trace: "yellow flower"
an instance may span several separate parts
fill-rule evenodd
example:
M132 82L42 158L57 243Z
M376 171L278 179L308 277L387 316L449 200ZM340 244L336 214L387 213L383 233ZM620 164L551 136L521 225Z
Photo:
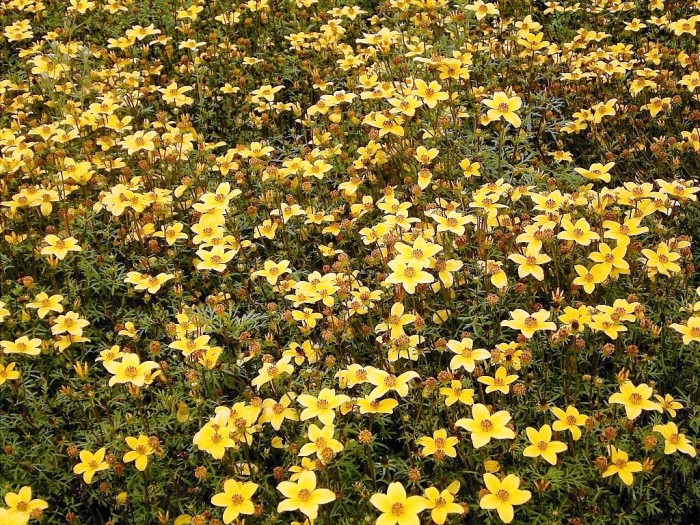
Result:
M202 248L195 253L202 260L196 261L195 266L198 270L213 270L218 272L222 272L226 270L226 263L232 260L233 256L235 255L235 251L226 249L224 246L214 246L209 250Z
M432 148L429 150L423 146L417 146L414 157L420 163L424 165L430 165L440 152L437 148Z
M457 370L463 368L470 373L474 371L477 361L481 361L491 357L490 352L484 349L473 349L473 340L470 338L464 338L460 341L454 340L449 340L446 347L452 352L456 354L451 360L449 366L451 370Z
M147 273L142 274L136 271L132 271L127 274L126 280L125 278L124 283L135 284L134 289L138 291L147 291L151 294L155 294L161 287L164 283L174 278L174 274L164 273L160 273L156 276L152 276Z
M543 425L539 431L532 427L526 427L526 433L531 444L523 450L523 455L527 457L541 457L551 464L556 466L557 460L557 454L566 450L567 446L563 442L551 440L552 436L552 428L548 425Z
M285 419L292 421L299 421L299 416L294 408L290 406L294 397L290 394L286 394L281 397L279 401L275 399L265 399L262 406L263 410L258 423L270 423L275 430L280 430Z
M521 119L515 112L522 107L522 100L519 96L509 97L505 92L499 91L494 93L493 98L484 100L481 102L489 108L487 112L487 120L490 122L503 118L512 125L517 128L521 126Z
M455 498L455 494L459 491L460 483L456 480L446 489L441 492L435 487L430 487L426 489L423 496L426 502L426 509L431 510L431 517L432 521L439 525L444 525L448 514L464 514L464 508L460 505L454 502Z
M557 407L552 407L551 410L558 419L552 426L555 431L569 430L571 432L573 440L576 441L581 438L581 431L578 427L586 423L587 416L581 415L577 409L573 406L568 406L565 411Z
M252 380L251 384L259 390L261 386L272 381L283 374L292 374L294 371L294 366L290 362L290 357L284 357L275 363L264 363L257 376Z
M21 336L13 342L5 340L0 342L0 346L5 354L22 354L31 356L35 356L39 355L41 351L40 347L42 343L42 340L38 338L34 338L30 340L27 336Z
M15 362L11 362L6 365L0 364L0 386L4 384L6 381L18 379L20 377L20 373L14 370L15 366Z
M411 246L398 241L394 246L398 254L393 261L397 265L404 264L408 264L417 269L422 269L430 266L430 259L444 249L438 244L428 242L422 237L417 237Z
M124 324L124 329L119 330L118 334L126 337L135 338L137 335L137 330L133 322L129 321Z
M659 395L655 394L654 397L659 403L662 408L667 411L672 418L676 416L676 410L685 408L682 404L674 400L674 398L669 394L667 394L663 397Z
M475 448L479 448L489 443L492 439L514 439L515 433L505 425L511 420L511 416L507 411L502 410L490 415L489 409L484 404L475 404L472 408L472 419L466 418L459 419L455 423L456 426L463 428L470 432L473 445Z
M94 476L97 472L109 469L109 464L104 460L106 453L106 449L103 447L96 451L94 454L86 450L81 451L79 455L81 462L75 466L73 470L75 474L82 474L84 480L87 484L91 484Z
M406 309L402 303L395 303L392 307L388 318L385 323L378 324L375 329L376 332L384 332L389 330L390 339L396 339L406 334L403 327L414 322L417 317L413 314L404 313Z
M148 375L155 369L160 368L159 364L153 361L145 361L142 363L137 354L129 353L123 356L120 361L115 360L103 362L104 366L113 376L109 379L109 386L113 386L114 384L129 383L139 387L146 384Z
M377 399L372 399L368 397L363 398L359 398L354 402L360 409L360 414L391 414L398 404L398 401L390 398L381 400Z
M679 433L677 425L672 422L670 422L664 425L656 425L652 428L654 432L659 432L665 439L664 454L671 454L677 451L690 455L691 457L695 457L697 453L695 449L685 435Z
M635 386L631 381L627 380L620 387L620 391L613 394L609 397L609 402L624 405L627 418L632 421L639 416L643 410L653 410L659 412L663 412L660 405L650 400L653 392L652 388L644 383Z
M164 88L160 88L159 90L163 95L163 100L167 103L173 105L178 108L192 103L195 100L184 94L194 89L190 86L186 86L178 87L177 82L173 82Z
M264 237L268 239L274 239L276 231L278 227L278 223L268 219L254 229L254 238Z
M531 491L518 489L520 488L520 478L512 474L500 480L493 474L487 473L484 476L484 481L489 493L483 496L480 501L480 508L487 510L496 510L501 520L505 523L510 523L514 517L514 505L522 505L531 499Z
M54 256L59 260L63 260L69 252L79 252L83 250L78 244L76 239L73 236L62 239L55 235L51 234L45 236L44 241L47 245L41 249L41 254L44 255Z
M621 480L627 485L632 485L633 481L633 473L640 472L643 470L642 464L634 461L629 461L629 456L625 451L619 450L614 446L610 444L611 456L611 463L602 474L603 478L618 474Z
M596 285L602 283L606 278L603 267L600 265L594 265L590 270L582 265L575 265L574 269L578 275L571 283L581 286L587 294L591 294L595 289Z
M518 264L518 274L521 279L529 275L540 281L544 280L544 272L540 265L551 261L551 259L548 255L540 253L540 247L533 244L528 246L524 255L520 254L511 254L508 258Z
M616 279L620 274L630 274L629 264L624 260L627 250L627 244L619 244L616 248L612 249L607 243L600 243L598 246L598 251L589 253L589 258L593 261L597 263L593 268L600 272L600 276L610 277Z
M610 182L611 178L609 171L612 167L616 166L614 162L610 162L604 165L598 163L594 163L589 169L579 168L574 168L574 171L579 174L588 179L595 180L600 180L604 182Z
M483 0L478 0L474 3L465 6L465 8L475 13L477 20L481 20L488 15L492 15L499 16L499 11L497 5L493 3L484 3Z
M213 458L218 459L223 458L227 448L237 447L236 443L230 436L231 431L229 427L218 424L215 419L208 423L196 433L193 439L193 444L197 445L198 449L211 454Z
M210 499L213 505L225 508L223 516L224 523L228 524L235 520L240 514L251 515L255 513L255 507L252 501L252 496L260 486L252 482L247 482L243 483L232 479L224 481L224 491L215 495Z
M67 11L75 11L81 14L85 14L89 10L93 9L95 7L95 3L91 1L87 0L70 0L70 5L67 9Z
M315 453L319 460L323 460L329 450L334 454L341 452L344 448L343 444L334 438L335 427L332 425L327 425L320 429L316 424L311 424L308 430L308 438L311 442L302 446L298 454L300 456L308 456Z
M34 301L27 304L27 308L37 309L37 314L42 320L49 312L53 311L59 313L63 312L63 307L61 303L63 300L63 296L59 294L55 294L49 297L44 291L35 296Z
M154 450L150 443L149 437L142 434L138 438L130 437L126 437L126 443L132 450L127 452L123 458L124 463L135 461L135 466L139 471L143 471L146 469L149 455L153 454Z
M386 494L380 493L376 493L370 498L370 502L382 513L376 521L376 525L420 525L420 520L418 514L425 510L427 506L425 498L416 495L408 497L402 484L398 482L394 482L389 484Z
M477 381L488 386L487 387L484 392L489 393L498 391L504 394L508 394L510 389L509 385L518 379L518 375L507 375L507 368L501 365L496 371L494 377L486 376L480 376Z
M41 499L32 499L32 491L30 486L23 486L18 493L10 492L6 493L4 499L7 506L6 513L7 521L8 525L18 525L28 523L32 514L36 511L41 511L48 508L48 503Z
M294 360L297 365L301 365L306 361L312 364L317 362L319 357L319 350L318 345L313 343L309 340L305 340L301 345L295 342L291 342L288 349L283 352L283 357L287 357Z
M85 319L81 318L79 314L75 312L70 311L63 315L59 315L55 320L55 324L51 327L51 332L53 335L57 335L65 333L75 337L81 337L83 334L83 328L89 326L90 322Z
M194 339L190 339L185 336L179 338L168 345L169 348L180 350L185 357L191 356L194 352L205 351L211 347L207 344L211 338L209 335L204 334Z
M681 268L676 262L682 256L678 253L670 250L666 242L663 242L658 245L656 251L648 249L643 249L642 253L647 259L647 268L654 273L660 273L670 277L672 273L676 273L680 272Z
M445 401L446 406L450 406L457 402L460 402L467 405L472 405L474 401L473 397L474 393L474 389L464 389L460 380L451 380L449 387L440 388L439 393L444 396L446 396Z
M532 338L535 332L541 330L547 330L549 331L557 329L555 323L546 321L550 318L550 312L543 309L531 314L521 309L517 309L510 313L513 320L505 320L501 322L501 326L509 327L516 330L520 330L523 335L527 338Z
M613 239L619 246L629 244L629 238L632 236L641 234L649 231L648 227L640 226L641 218L628 218L622 224L615 221L607 220L603 222L603 226L606 230L604 234L604 238L609 239Z
M405 262L396 259L391 261L388 265L393 272L386 278L385 283L390 284L401 284L408 294L414 294L418 284L430 284L435 280L433 276L423 270L423 266L419 263L415 261Z
M376 387L370 393L368 398L374 400L379 398L391 390L396 391L400 397L407 397L409 389L409 383L412 379L419 378L419 374L414 371L404 372L402 375L396 376L385 371L374 368L370 368L368 374L368 381Z
M351 399L347 396L342 394L336 395L334 389L323 388L319 393L317 397L306 394L299 395L296 400L305 408L299 417L303 421L317 417L324 425L332 425L335 417L335 409Z
M275 285L281 276L286 273L290 273L288 260L283 260L278 263L268 259L264 264L264 269L256 271L251 274L252 278L261 277L265 277L267 281L270 285Z
M567 217L564 217L561 222L562 230L557 236L560 239L573 241L582 246L588 246L594 240L599 240L600 236L591 230L590 224L583 218L578 219L575 224Z
M683 335L683 344L687 345L693 342L700 342L700 317L694 316L689 318L685 324L674 323L670 325L674 330Z
M285 512L298 510L308 517L311 521L315 520L318 514L318 509L320 505L332 502L336 499L335 494L330 490L321 488L317 488L317 482L315 473L310 471L305 471L300 474L296 483L288 481L283 481L276 488L287 498L278 503L277 512Z
M443 101L449 99L449 94L440 90L442 90L442 86L436 81L431 81L429 85L424 81L420 79L416 79L414 82L416 90L415 89L415 94L431 109L435 107L439 101Z
M4 321L6 317L10 315L10 311L6 308L6 305L4 301L0 301L0 323Z
M126 137L118 143L125 149L126 149L128 154L131 155L136 152L144 150L147 151L151 151L155 150L155 144L154 140L158 134L154 131L139 131Z
M456 457L456 451L455 446L458 442L458 438L453 436L447 437L447 429L438 429L433 432L432 438L428 436L423 436L417 439L416 443L424 448L421 451L424 456L434 455L436 460L438 461L442 460L446 456L453 458Z

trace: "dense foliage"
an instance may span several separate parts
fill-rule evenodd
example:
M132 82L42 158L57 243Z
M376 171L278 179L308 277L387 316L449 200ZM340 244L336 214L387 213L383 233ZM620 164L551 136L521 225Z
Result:
M697 53L698 0L574 1L360 0L0 0L0 497L0 524L263 524L286 523L409 525L436 523L619 524L693 524L700 515L700 470L696 456L700 427L700 278L696 276L700 137L700 58Z

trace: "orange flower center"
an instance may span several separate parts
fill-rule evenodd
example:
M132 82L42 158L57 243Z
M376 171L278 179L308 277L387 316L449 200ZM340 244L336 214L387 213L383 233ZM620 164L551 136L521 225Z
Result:
M510 494L507 490L503 489L499 489L496 493L496 497L503 502L507 502L510 498Z

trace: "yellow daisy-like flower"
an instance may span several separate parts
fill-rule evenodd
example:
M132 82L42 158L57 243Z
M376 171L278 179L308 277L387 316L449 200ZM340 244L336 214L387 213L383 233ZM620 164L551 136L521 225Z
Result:
M532 427L526 427L526 434L531 444L523 450L523 455L527 457L541 457L549 463L553 465L557 465L557 454L567 450L567 445L560 441L552 441L552 428L548 425L544 425L538 430Z
M470 432L473 445L477 449L487 444L493 439L513 439L515 436L515 432L506 426L511 419L511 415L507 411L503 410L490 414L489 410L484 404L475 404L472 408L472 418L463 418L456 421L455 425Z
M287 498L278 503L277 512L286 512L298 510L308 517L312 521L317 518L319 506L333 501L337 498L332 491L322 488L317 488L317 482L315 473L310 471L305 471L300 474L296 482L284 481L279 484L276 488Z
M483 496L480 501L480 508L488 510L496 510L501 520L505 523L510 523L514 517L514 506L523 504L531 499L531 492L527 490L523 490L519 489L521 481L520 478L512 474L500 480L493 474L487 473L484 476L484 481L489 493Z
M428 507L426 500L421 496L407 496L406 492L402 484L397 482L389 483L387 494L377 493L370 498L370 502L382 513L376 521L376 525L420 525L419 514Z
M109 464L104 459L106 454L106 450L104 447L97 450L94 454L86 450L81 451L79 455L81 462L75 466L73 470L75 474L82 474L85 483L91 484L94 476L97 472L109 469Z
M123 460L126 463L134 461L136 467L139 471L143 471L146 469L148 462L148 456L153 454L154 450L150 443L149 437L145 435L139 435L139 438L130 437L126 437L126 443L132 450L125 453Z
M650 410L662 412L661 405L650 400L654 390L644 382L636 386L629 380L623 383L620 387L620 391L611 395L609 399L610 403L622 404L625 408L626 415L629 420L633 420L639 416L643 410Z
M486 117L489 122L499 120L502 118L518 129L521 125L521 119L515 112L522 107L522 100L519 96L509 97L505 92L499 91L494 93L493 98L484 100L481 102L489 108L487 112Z
M605 478L617 474L624 483L629 486L633 484L633 474L643 470L642 464L635 461L630 461L627 453L623 450L619 450L614 446L610 444L611 462L602 475Z

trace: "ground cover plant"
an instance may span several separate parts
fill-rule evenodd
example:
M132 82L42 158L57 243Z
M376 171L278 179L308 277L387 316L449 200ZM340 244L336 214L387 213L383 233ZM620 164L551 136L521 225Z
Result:
M356 0L0 0L0 525L49 524L458 524L700 524L700 471L696 454L700 432L700 279L698 274L700 111L699 1Z

